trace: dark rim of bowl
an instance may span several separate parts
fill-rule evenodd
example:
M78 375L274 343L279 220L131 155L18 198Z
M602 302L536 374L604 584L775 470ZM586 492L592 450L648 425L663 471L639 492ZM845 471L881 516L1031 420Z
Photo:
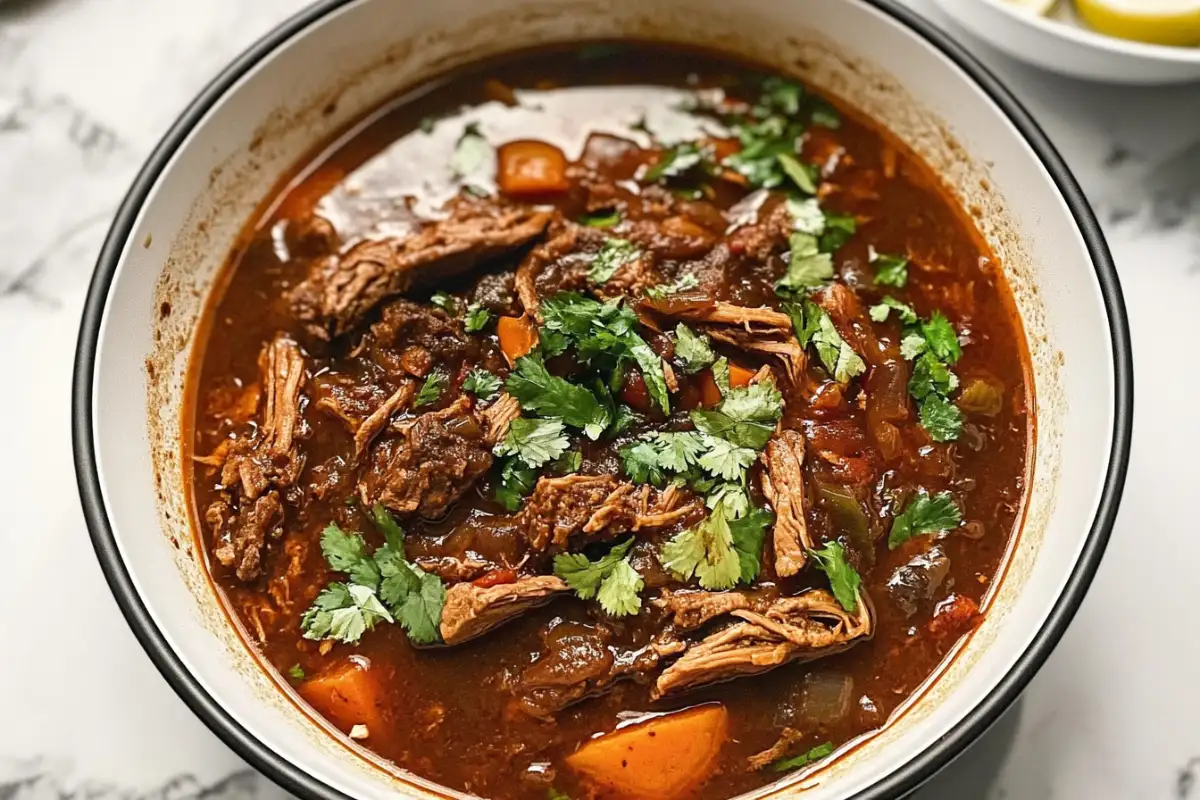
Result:
M300 797L323 800L348 796L276 753L252 734L210 696L173 651L138 594L120 554L102 499L93 441L92 388L101 320L117 264L141 209L154 184L192 130L235 83L271 53L318 20L356 0L321 0L282 23L247 49L209 83L178 118L149 157L123 201L103 244L87 295L77 344L72 391L72 431L75 468L85 517L99 562L123 615L150 658L178 695L223 742L274 781ZM1005 114L1031 146L1063 196L1081 232L1096 271L1109 322L1116 383L1113 437L1103 490L1087 540L1067 584L1033 641L1008 673L954 729L892 773L854 796L859 800L902 797L938 772L996 721L1013 702L1054 649L1082 601L1098 567L1113 526L1127 472L1131 436L1133 397L1130 331L1117 273L1100 227L1077 182L1041 128L993 74L963 48L923 18L892 0L857 0L889 15L940 51L972 79Z

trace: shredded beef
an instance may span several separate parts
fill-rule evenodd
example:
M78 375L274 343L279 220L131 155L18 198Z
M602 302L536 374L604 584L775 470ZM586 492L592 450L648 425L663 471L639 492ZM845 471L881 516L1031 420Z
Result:
M440 632L446 644L455 645L479 636L512 619L529 609L550 601L556 595L568 590L567 584L555 576L539 576L521 579L513 583L482 587L469 583L458 583L448 589L440 623Z

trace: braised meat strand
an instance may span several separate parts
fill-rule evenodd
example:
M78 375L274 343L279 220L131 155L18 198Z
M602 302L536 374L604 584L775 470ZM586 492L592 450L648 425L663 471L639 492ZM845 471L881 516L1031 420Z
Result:
M981 621L1021 512L1033 421L1024 343L1002 267L932 172L886 130L791 79L705 53L610 43L528 53L462 70L409 93L321 151L249 226L210 309L189 384L195 532L217 587L254 646L318 715L387 762L456 791L496 800L608 798L719 800L760 789L781 775L821 764L882 725Z

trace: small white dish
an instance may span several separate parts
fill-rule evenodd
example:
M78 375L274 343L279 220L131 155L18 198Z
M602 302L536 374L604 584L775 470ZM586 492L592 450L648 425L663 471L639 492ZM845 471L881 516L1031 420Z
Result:
M1200 49L1147 44L1120 39L1091 31L1066 21L1039 16L1005 0L935 0L941 11L967 31L1015 58L1065 75L1106 82L1146 85L1200 81Z

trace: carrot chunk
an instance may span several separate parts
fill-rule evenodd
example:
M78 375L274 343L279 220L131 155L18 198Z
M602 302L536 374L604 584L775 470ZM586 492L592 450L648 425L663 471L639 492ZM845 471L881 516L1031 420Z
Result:
M706 369L697 375L699 381L701 396L701 404L706 407L711 408L720 404L722 398L720 390L715 381L711 371ZM729 368L730 388L736 388L748 386L756 373L752 370L730 363Z
M593 783L622 797L634 800L671 800L688 792L707 779L717 765L719 753L728 736L728 715L723 705L705 705L664 716L590 740L565 759L567 765Z
M369 730L382 730L378 681L370 670L370 662L362 656L352 656L346 663L303 682L296 688L300 695L317 711L340 729L347 732L356 725L366 725Z
M514 317L500 316L497 321L497 333L501 350L509 364L513 365L517 359L529 353L537 343L537 336L531 320L527 317Z
M498 182L501 192L511 196L543 195L567 191L569 187L566 175L567 160L563 152L552 144L534 140L520 140L501 145L498 150L499 177Z

